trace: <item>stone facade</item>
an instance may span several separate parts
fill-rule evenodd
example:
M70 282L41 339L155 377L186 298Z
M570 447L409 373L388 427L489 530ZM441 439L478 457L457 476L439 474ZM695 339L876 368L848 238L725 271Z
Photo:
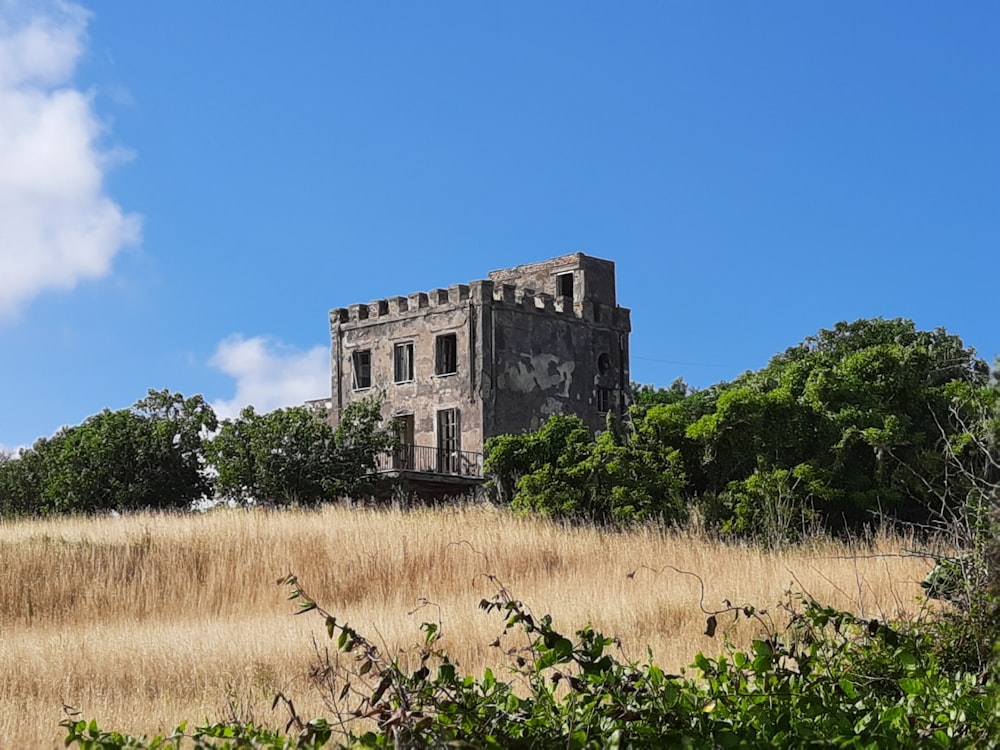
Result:
M481 451L487 437L536 429L553 413L576 414L595 430L605 426L608 411L620 414L625 409L629 377L628 337L631 329L629 310L616 305L614 262L576 254L489 273L488 279L331 310L331 421L336 425L342 409L354 400L379 392L384 394L384 417L397 420L403 444L433 448L439 455Z

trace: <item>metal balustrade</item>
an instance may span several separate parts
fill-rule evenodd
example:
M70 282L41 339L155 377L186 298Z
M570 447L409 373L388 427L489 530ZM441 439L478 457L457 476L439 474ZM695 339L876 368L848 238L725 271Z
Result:
M379 452L376 458L376 472L406 471L474 477L482 477L482 453L470 451L449 450L433 447L406 444Z

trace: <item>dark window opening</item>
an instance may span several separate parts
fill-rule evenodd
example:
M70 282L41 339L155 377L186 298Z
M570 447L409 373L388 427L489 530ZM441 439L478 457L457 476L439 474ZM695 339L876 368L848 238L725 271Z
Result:
M412 381L414 377L413 342L396 344L394 348L394 382L398 383Z
M393 454L393 469L406 470L415 468L414 432L415 424L413 414L397 415L394 419L394 423L397 441Z
M457 336L453 334L437 336L436 341L435 374L440 375L452 374L457 373Z
M597 388L597 410L600 412L607 412L611 410L613 398L613 390L609 388Z
M563 273L556 276L557 286L557 297L568 297L572 298L574 295L574 281L572 273Z
M372 384L371 373L371 350L363 350L361 351L355 351L352 356L353 389L358 390L370 388Z
M611 361L609 355L606 353L601 353L598 358L597 362L599 373L603 375L608 373L611 367Z
M458 409L445 409L437 412L438 442L438 472L452 474L458 473L460 465L460 435L458 427Z

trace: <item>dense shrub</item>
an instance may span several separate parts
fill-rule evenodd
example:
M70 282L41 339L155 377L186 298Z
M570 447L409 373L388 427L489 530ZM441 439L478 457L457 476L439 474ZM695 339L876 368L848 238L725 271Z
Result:
M559 518L582 519L593 522L633 522L656 518L671 522L682 522L686 516L686 506L682 496L683 472L678 451L652 440L646 431L627 436L619 425L612 423L609 429L594 437L577 416L552 416L538 432L518 436L506 435L487 441L485 470L492 475L496 492L516 509L533 511Z
M206 461L216 470L216 492L220 498L244 503L313 505L339 496L366 495L372 491L369 475L375 464L377 454L393 444L394 438L381 420L381 400L374 398L354 402L344 409L339 426L335 429L322 417L307 407L289 407L258 415L252 407L246 407L236 419L224 421L217 435L205 444Z
M0 509L8 513L89 512L115 510L183 508L211 492L211 480L205 475L202 451L202 434L217 427L215 413L200 395L189 398L166 391L150 390L147 396L128 409L113 411L106 409L74 427L63 428L52 437L38 440L33 447L0 465Z

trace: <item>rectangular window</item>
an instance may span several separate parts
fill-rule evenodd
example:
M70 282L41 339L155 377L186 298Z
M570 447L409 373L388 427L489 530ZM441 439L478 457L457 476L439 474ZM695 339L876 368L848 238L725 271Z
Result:
M597 390L597 410L600 412L607 412L611 410L613 399L613 390L609 388L605 388L599 387Z
M556 276L557 287L556 296L559 297L568 297L573 298L574 294L574 284L573 273L563 273Z
M353 389L358 390L366 389L370 388L372 384L371 377L371 350L362 350L360 351L355 351L352 355Z
M457 336L454 334L440 335L436 339L435 374L440 375L452 374L457 373Z
M460 461L460 435L458 427L458 409L445 409L437 412L438 442L438 473L455 474L459 473Z
M413 381L414 375L413 342L402 343L396 344L394 348L394 382L399 383Z

